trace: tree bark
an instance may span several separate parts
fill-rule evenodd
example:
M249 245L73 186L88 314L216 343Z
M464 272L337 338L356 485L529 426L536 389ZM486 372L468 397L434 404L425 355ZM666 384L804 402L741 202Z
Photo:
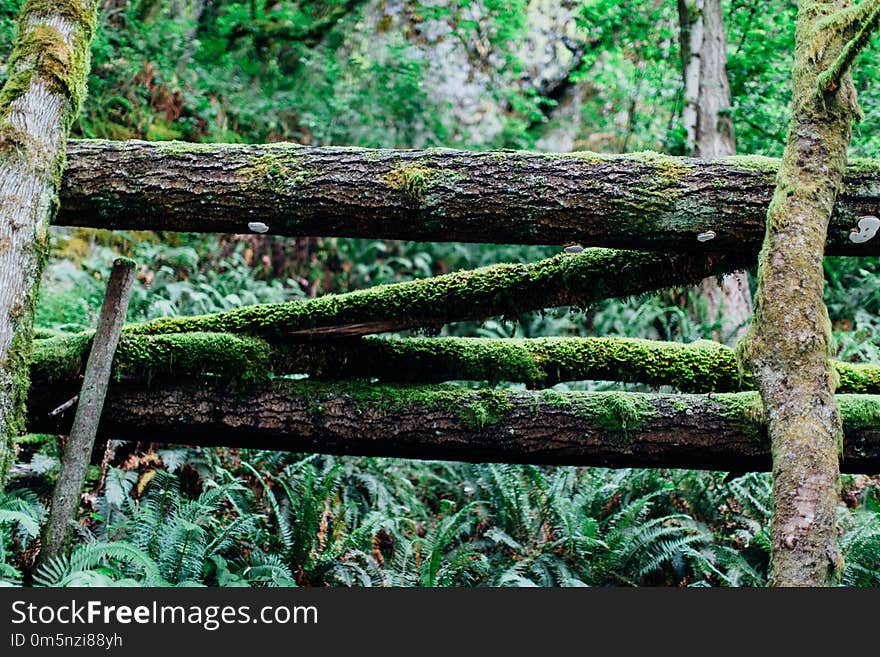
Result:
M683 96L682 123L685 130L685 152L693 155L697 152L700 126L700 96L702 89L702 70L701 61L704 45L704 8L705 0L678 0L678 9L680 29L680 41L683 82Z
M256 338L225 333L179 333L163 335L124 335L115 354L113 374L116 380L155 386L195 377L228 383L265 382L271 376L305 374L316 380L358 379L400 383L433 383L456 381L518 382L533 388L547 388L562 382L589 380L620 381L670 387L687 394L753 390L752 380L741 377L733 349L707 340L689 345L622 338L561 338L505 339L458 338L351 339L295 344L269 342ZM91 344L90 332L36 341L30 373L34 385L58 387L58 397L71 393L81 376ZM839 363L834 364L840 378L839 393L880 394L880 365Z
M824 274L822 260L828 226L838 192L842 188L852 122L858 111L851 75L846 73L833 93L819 94L819 76L838 57L852 33L822 20L851 3L834 1L800 2L797 15L792 118L776 189L767 216L767 229L759 267L759 283L754 323L742 344L742 356L756 380L766 411L773 456L774 492L770 586L828 586L841 565L836 545L835 511L839 501L839 452L842 435L840 414L834 397L836 377L830 362L832 337L830 322L823 301Z
M24 428L24 406L28 385L28 368L34 305L48 238L48 228L56 209L69 127L78 110L84 92L89 62L89 46L94 29L96 0L26 0L18 19L18 32L8 66L8 78L0 94L0 487L13 457L11 439Z
M694 7L683 0L679 0L679 14L682 27L682 44L685 86L683 120L686 131L686 151L693 157L712 159L734 155L736 151L729 83L727 75L726 38L721 0L699 0ZM713 278L704 280L698 287L698 293L704 304L709 321L718 321L723 325L714 335L716 340L734 343L745 334L751 317L752 303L747 274L742 271L725 275L720 281Z
M275 381L270 387L236 391L190 386L150 389L117 384L111 387L100 428L106 437L196 445L216 445L288 451L488 462L505 462L626 467L668 467L734 470L767 470L771 462L757 392L708 396L532 391L476 390L450 386L404 387L348 383L333 385L305 382ZM880 426L869 419L880 417L880 401L877 397L841 395L848 431L844 464L851 472L873 472L880 469ZM46 412L58 399L35 386L31 407L33 429L46 433L65 432L69 421L63 414L49 419Z
M492 316L517 317L525 312L567 305L584 307L602 299L634 295L664 287L692 284L706 276L720 274L742 266L750 257L684 254L672 255L597 249L589 249L577 254L563 254L533 263L498 265L335 295L328 295L305 301L250 306L211 315L160 319L126 327L129 334L156 334L190 332L231 332L297 340L353 337L367 334L416 329L436 329L450 322L485 319Z
M442 149L407 151L303 147L289 144L253 145L207 145L174 143L71 141L62 194L62 209L56 223L94 228L235 233L262 232L292 236L339 236L444 241L542 244L579 244L677 252L733 251L757 253L762 240L766 210L772 194L778 161L765 158L739 157L708 162L653 154L607 155L577 153L558 155L504 151L480 153ZM877 214L880 164L866 160L851 167L829 233L828 254L880 255L880 237L858 244L849 238L861 215Z
M60 470L53 492L48 519L42 530L39 563L46 564L60 555L69 541L71 522L76 514L103 409L115 353L131 296L135 262L127 259L117 259L114 263L109 280L98 325L91 348L69 438L65 447Z

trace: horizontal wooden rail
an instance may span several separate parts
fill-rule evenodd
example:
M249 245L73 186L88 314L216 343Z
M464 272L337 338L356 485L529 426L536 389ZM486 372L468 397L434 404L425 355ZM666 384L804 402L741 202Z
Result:
M350 383L331 384L278 380L265 387L233 390L199 385L151 387L116 384L110 389L100 427L104 436L155 442L256 448L288 451L488 462L515 462L622 467L697 468L727 470L768 470L771 462L758 393L735 393L712 395L669 395L539 391L476 390L455 386L393 386ZM841 468L849 472L880 472L880 396L838 395L846 433ZM29 405L31 432L63 433L68 430L72 410L49 416L50 411L64 401L57 387L34 386Z
M640 250L757 253L763 239L765 214L774 187L777 160L757 157L738 157L709 161L663 156L655 153L603 155L593 153L555 154L504 151L483 153L445 149L415 150L374 150L355 148L314 148L287 144L253 145L126 141L70 141L57 224L98 228L235 233L253 232L292 236L343 236L438 241L539 244L575 243ZM849 238L862 216L880 214L880 162L852 162L829 229L827 254L880 255L880 235L859 244Z
M307 300L249 306L209 315L162 319L127 326L126 333L153 334L192 332L227 332L302 340L351 337L368 334L415 329L436 329L448 323L500 317L515 318L526 312L568 305L586 307L602 299L632 296L663 288L687 285L706 277L732 271L751 260L737 256L679 254L673 255L624 251L597 248L523 264L502 264L405 282L378 286L348 293L329 295Z
M456 338L353 339L299 343L279 343L235 334L194 332L151 335L125 334L114 359L114 375L121 380L149 382L175 380L200 376L246 384L265 381L273 375L305 374L317 380L357 379L401 383L436 383L455 380L523 383L532 388L546 388L565 381L599 380L641 383L656 386L670 386L680 392L699 393L751 390L751 381L741 379L733 349L707 340L689 344L620 338L556 338L508 339ZM80 380L91 344L91 332L35 340L31 370L32 380L48 384L63 384ZM880 364L834 363L840 378L837 392L880 394Z

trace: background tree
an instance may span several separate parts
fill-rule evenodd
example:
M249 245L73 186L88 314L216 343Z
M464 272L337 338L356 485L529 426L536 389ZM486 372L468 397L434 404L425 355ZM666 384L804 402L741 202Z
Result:
M684 84L682 118L686 134L686 152L694 157L710 159L734 155L736 151L731 99L727 71L727 41L721 0L700 0L690 3L685 0L679 0L678 9L681 28L681 55ZM711 317L720 317L733 330L725 338L734 342L744 334L750 322L752 307L748 276L742 271L726 275L720 280L708 279L699 286L699 297L706 302L706 313ZM720 330L715 337L722 338Z

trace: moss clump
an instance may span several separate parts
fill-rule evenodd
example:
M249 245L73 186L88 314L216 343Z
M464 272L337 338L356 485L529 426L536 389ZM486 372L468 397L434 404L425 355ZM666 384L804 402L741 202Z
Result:
M712 164L719 164L729 166L739 170L754 172L761 174L765 174L769 177L775 176L778 170L780 162L778 158L774 158L757 155L733 155L711 160Z
M577 403L575 407L578 415L591 418L595 423L597 427L610 432L620 432L626 437L630 431L636 431L644 427L649 419L656 416L656 412L648 402L646 395L639 393L601 392L594 393Z
M766 444L766 417L760 395L756 392L745 392L747 393L713 395L711 399L720 406L720 412L721 416L742 426L746 434L757 443Z
M871 394L880 394L880 365L872 364L859 364L835 362L835 369L839 378L836 390L840 393Z
M626 437L632 431L637 431L643 428L651 418L657 417L658 413L649 403L650 395L639 393L612 392L562 393L550 390L546 390L541 393L542 402L549 407L567 409L579 416L589 419L597 428L613 433L618 433Z
M113 374L117 380L134 378L148 382L184 376L212 375L221 377L228 382L248 385L265 382L276 369L283 370L283 350L271 347L263 341L255 338L213 333L186 333L157 336L122 335L114 357ZM94 333L90 331L69 336L47 338L36 342L31 367L35 381L50 383L75 380L84 369Z
M402 192L414 202L421 203L430 187L435 184L441 172L436 169L417 164L401 164L389 171L384 178L384 182L391 188Z
M477 391L477 395L471 395L460 409L457 416L470 428L480 430L495 425L504 420L513 406L510 400L509 393L502 390L485 389Z
M309 176L314 175L314 171L306 170L299 167L296 156L279 154L274 152L267 152L262 154L250 157L246 166L238 170L238 174L251 181L255 189L281 194L287 193L297 186L303 183Z
M95 10L97 2L84 2L80 0L26 0L21 12L23 16L57 16L65 18L80 25L94 30L96 18Z
M880 397L868 395L853 394L836 396L845 427L859 429L870 429L877 430L880 425Z
M30 324L33 315L26 315L17 322L10 348L5 358L0 361L0 395L4 407L0 417L0 490L14 460L15 452L13 438L25 432L26 418L26 401L30 384L29 367L32 341Z
M452 385L412 386L392 386L362 383L330 384L306 381L296 383L297 393L307 398L310 410L314 408L314 413L323 414L325 405L334 398L342 396L352 400L360 410L376 409L389 414L405 411L411 412L418 408L437 409L455 413L464 426L475 431L482 431L503 421L513 406L509 391L490 389L474 389Z
M16 445L23 447L38 448L47 444L52 444L56 442L58 437L53 434L40 434L28 433L15 437L14 441Z
M62 94L69 100L66 114L65 129L69 127L84 98L90 58L89 48L96 26L96 2L82 3L77 0L29 0L23 7L18 19L19 29L9 63L10 74L0 94L0 111L5 119L11 103L29 89L34 78L38 77L44 80L54 92ZM41 22L44 17L63 17L75 24L75 29L70 44L58 29Z

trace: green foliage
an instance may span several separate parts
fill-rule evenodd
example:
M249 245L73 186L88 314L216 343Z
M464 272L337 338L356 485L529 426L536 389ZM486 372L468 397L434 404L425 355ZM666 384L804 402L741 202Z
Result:
M33 493L25 491L0 492L0 586L21 585L22 573L21 568L15 564L16 557L28 549L39 535L41 523L45 514L45 509Z

